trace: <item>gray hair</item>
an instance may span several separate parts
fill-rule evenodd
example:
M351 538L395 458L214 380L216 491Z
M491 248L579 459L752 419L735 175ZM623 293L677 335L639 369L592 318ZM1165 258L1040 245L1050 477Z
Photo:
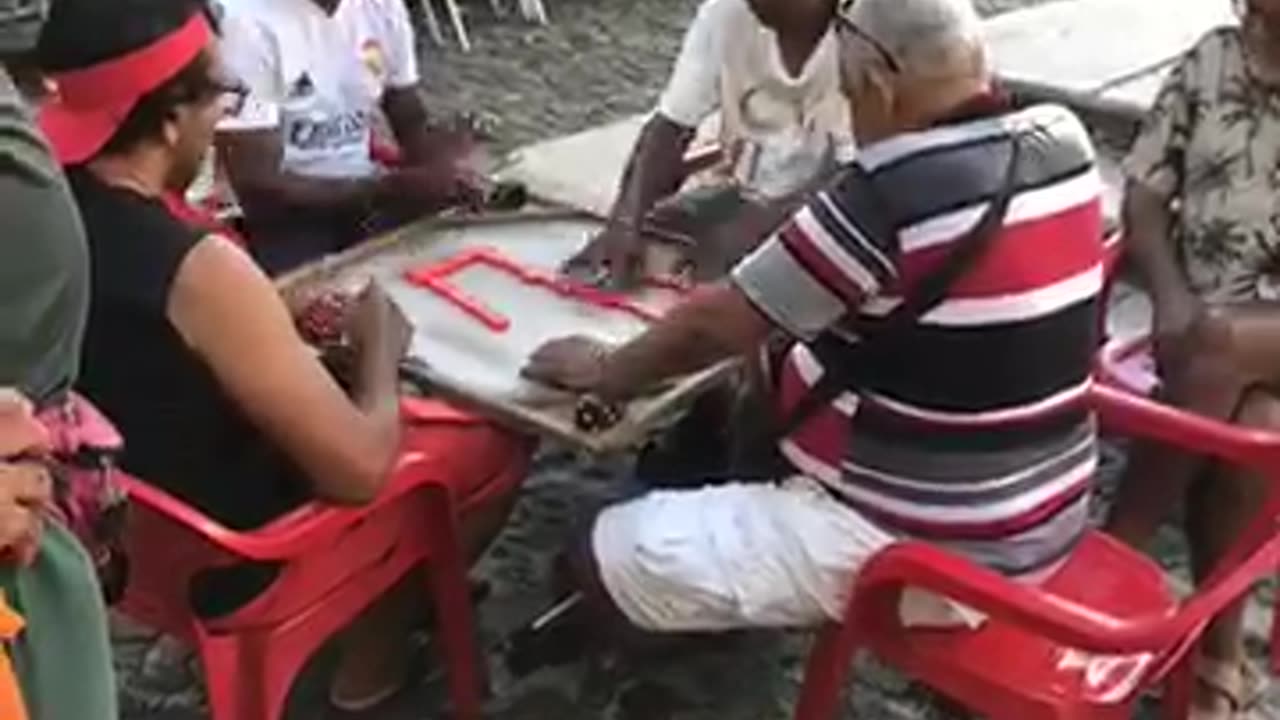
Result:
M842 15L883 46L906 71L925 76L951 74L959 70L987 72L987 55L983 24L971 0L847 0L841 10ZM981 63L979 67L972 67L975 60Z

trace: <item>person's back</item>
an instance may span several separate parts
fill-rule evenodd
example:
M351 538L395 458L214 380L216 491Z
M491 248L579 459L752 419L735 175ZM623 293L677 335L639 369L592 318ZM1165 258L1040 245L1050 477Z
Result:
M881 289L846 330L872 326L935 271L985 210L985 200L1006 183L1012 141L1018 144L1018 170L1003 228L943 301L902 337L902 348L858 376L859 407L853 416L842 473L814 463L792 443L783 443L784 452L797 466L824 481L839 497L889 531L946 544L1002 572L1019 575L1044 569L1065 556L1083 531L1096 455L1094 424L1084 401L1089 382L1102 278L1101 186L1087 132L1067 109L1046 105L1013 112L980 99L937 126L865 147L854 165L783 235L792 260L811 264L835 286L873 283ZM820 346L822 359L836 364L849 350L838 325ZM747 266L737 277L748 288L770 282L761 265ZM834 263L823 250L832 242L853 252L858 265Z
M833 403L848 415L848 450L839 467L813 465L788 446L793 464L769 482L709 484L696 489L657 491L605 508L595 519L585 551L574 556L580 584L596 609L646 630L669 632L809 624L842 618L854 578L871 556L905 537L920 537L1009 575L1033 581L1070 553L1082 534L1096 456L1096 432L1087 397L1102 283L1101 186L1088 136L1079 120L1064 108L1047 105L1013 112L994 85L980 17L969 0L846 0L836 14L845 92L850 96L860 151L856 159L732 272L729 282L706 288L619 349L579 337L555 339L534 352L524 373L533 379L616 403L658 383L735 355L751 355L780 331L813 349L833 375L799 407L823 408L832 389L858 401ZM909 622L940 624L973 621L972 612L946 601L913 606ZM941 284L941 304L929 306Z

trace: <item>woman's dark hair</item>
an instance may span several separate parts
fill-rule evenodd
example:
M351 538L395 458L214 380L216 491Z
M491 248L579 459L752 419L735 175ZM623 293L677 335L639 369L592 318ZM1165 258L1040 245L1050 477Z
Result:
M49 74L87 68L145 47L180 28L197 13L203 13L216 28L216 12L203 0L57 0L42 32L35 55L42 70ZM210 59L203 51L172 77L138 100L101 152L109 154L125 151L158 134L178 106L201 99L216 91L210 80Z

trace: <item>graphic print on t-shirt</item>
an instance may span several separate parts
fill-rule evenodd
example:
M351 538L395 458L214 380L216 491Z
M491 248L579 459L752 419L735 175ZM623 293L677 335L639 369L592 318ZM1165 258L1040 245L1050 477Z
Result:
M381 44L376 39L368 38L361 43L360 51L361 59L368 73L372 89L379 90L386 86L388 74L386 54Z
M730 100L736 108L740 137L728 146L728 165L742 182L770 196L781 196L793 191L797 185L836 157L837 141L830 128L819 122L822 110L807 94L803 86L793 88L780 83L758 82L744 88L739 96Z
M374 104L370 90L357 73L342 78L331 75L324 77L305 71L288 85L281 115L286 165L315 175L334 176L353 176L366 174L369 168L368 151L371 110Z
M290 83L287 95L287 99L296 99L308 97L315 93L314 83L311 78L309 73L303 72L296 80Z
M324 12L311 0L239 0L229 3L222 48L228 68L250 89L244 109L220 123L220 132L279 131L284 153L281 166L288 172L317 177L365 177L377 171L369 150L370 129L386 89L411 87L419 81L412 26L405 3L400 0L343 0L332 14Z

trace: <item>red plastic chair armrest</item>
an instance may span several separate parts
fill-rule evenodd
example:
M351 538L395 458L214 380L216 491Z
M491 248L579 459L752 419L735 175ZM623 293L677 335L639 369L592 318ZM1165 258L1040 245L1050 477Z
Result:
M1091 401L1105 429L1129 436L1152 440L1192 452L1206 454L1272 476L1280 466L1280 435L1266 431L1236 426L1200 416L1147 399L1104 384L1095 383L1090 392Z

